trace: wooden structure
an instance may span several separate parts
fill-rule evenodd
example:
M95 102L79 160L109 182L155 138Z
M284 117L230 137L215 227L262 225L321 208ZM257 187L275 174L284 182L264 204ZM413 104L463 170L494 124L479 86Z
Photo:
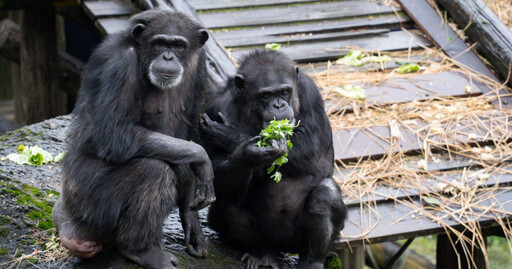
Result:
M250 49L263 46L268 43L278 43L282 45L281 50L299 63L315 63L333 60L346 55L352 46L383 52L437 46L443 49L448 56L492 80L498 80L463 41L449 28L439 28L443 21L425 0L400 0L401 8L397 6L388 6L378 1L337 1L333 2L306 0L264 0L258 1L234 0L138 0L138 7L142 9L156 7L167 9L174 9L195 17L211 30L213 36L206 45L208 60L208 75L211 88L220 84L236 70L234 61ZM416 217L410 214L410 207L396 201L401 200L421 206L421 193L413 189L395 189L382 185L374 193L354 199L346 200L351 220L343 231L343 238L335 243L346 268L363 268L365 252L362 245L402 239L410 239L388 263L388 268L403 253L414 237L432 234L445 234L444 228L424 217ZM452 71L426 75L418 75L410 79L393 79L367 90L367 105L389 105L417 100L422 101L440 97L468 97L492 93L488 86ZM393 135L390 126L375 126L334 131L335 156L338 163L369 157L373 158L398 152L414 154L421 150L423 139L403 126L397 125L402 137L399 141L399 147L392 147ZM82 8L104 35L112 34L126 28L128 17L138 10L120 1L85 1L80 1ZM498 138L478 135L482 128L510 122L509 117L490 117L477 126L462 120L457 128L465 131L457 138L465 143L485 143ZM447 171L446 178L459 176L469 170L479 166L464 159L451 159L446 157L440 163L428 162L428 170ZM438 268L448 268L457 262L456 254L446 251L450 240L441 235L438 242ZM512 173L489 178L484 187L512 184ZM512 205L505 202L512 198L512 191L506 191L497 196L494 202L503 203L504 212L512 212ZM361 202L375 204L377 214L365 216ZM333 103L327 103L328 112L343 111L350 113L352 109ZM479 222L482 227L492 227L495 223L494 219L480 217ZM508 96L492 103L497 107L504 107L511 104ZM483 258L477 255L475 262L477 268L483 266ZM477 137L468 142L467 133L476 133ZM449 224L457 228L462 227L460 222L453 221ZM341 177L351 171L339 170L337 176ZM464 85L472 85L472 91L465 90ZM501 133L495 135L509 137L510 133ZM433 179L427 184L435 184L440 179ZM421 129L425 126L420 122L416 128ZM396 200L386 199L392 194Z

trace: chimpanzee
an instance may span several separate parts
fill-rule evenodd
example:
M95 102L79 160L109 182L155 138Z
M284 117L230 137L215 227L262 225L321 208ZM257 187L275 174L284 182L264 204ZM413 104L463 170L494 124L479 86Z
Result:
M217 202L210 207L208 220L211 227L220 233L221 238L247 252L242 258L250 269L266 266L277 268L277 260L279 252L299 253L298 268L322 268L322 263L332 244L343 227L347 212L343 202L341 190L332 178L334 162L334 156L331 127L325 112L323 101L315 84L307 75L300 73L294 62L280 52L265 50L254 50L242 59L237 74L228 81L226 87L213 95L210 103L206 106L200 129L202 141L213 163L215 175L214 183ZM289 162L280 167L283 177L279 183L274 182L265 171L276 158L284 154L288 148L284 139L272 142L270 147L259 147L254 144L260 139L259 134L273 119L281 120L286 118L298 125L291 139L293 146L288 155Z
M160 247L163 221L178 203L188 252L196 256L206 256L206 243L201 229L196 210L215 202L213 187L213 168L204 147L190 141L198 135L200 101L206 76L205 55L202 48L209 37L207 29L183 14L157 10L149 10L130 18L130 28L122 33L111 36L96 49L84 70L82 84L68 136L68 150L63 165L62 196L54 208L54 221L63 244L75 256L86 258L92 257L106 247L116 246L127 257L147 268L175 268L175 258Z

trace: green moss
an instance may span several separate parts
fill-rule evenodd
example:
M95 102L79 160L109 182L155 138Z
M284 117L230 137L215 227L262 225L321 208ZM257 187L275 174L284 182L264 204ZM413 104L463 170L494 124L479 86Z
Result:
M5 248L0 248L0 255L3 256L8 254L9 250Z
M54 226L52 219L52 214L53 204L45 199L49 197L49 194L58 195L58 192L52 191L48 191L44 192L35 187L34 187L27 184L23 184L20 189L17 188L13 185L9 185L2 190L5 192L10 193L16 195L17 200L16 203L22 205L26 206L32 210L25 215L29 218L35 220L39 223L36 225L41 229L45 230L53 228Z
M10 219L7 217L1 217L0 220L0 224L5 224L10 223Z
M7 237L10 231L10 228L6 226L0 226L0 237L5 237L3 238Z

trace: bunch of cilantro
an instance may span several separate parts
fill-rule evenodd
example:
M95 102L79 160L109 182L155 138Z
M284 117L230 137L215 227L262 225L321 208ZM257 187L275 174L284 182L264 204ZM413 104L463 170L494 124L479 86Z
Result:
M259 134L261 138L256 144L256 146L261 147L266 147L270 146L270 140L278 140L282 138L286 139L288 150L285 154L274 160L270 167L266 170L268 174L274 173L271 177L277 184L282 178L282 173L278 171L282 165L288 162L288 151L292 149L293 145L289 138L293 135L293 128L297 127L300 122L295 126L290 123L289 119L277 120L273 119L270 123L268 127L262 130Z

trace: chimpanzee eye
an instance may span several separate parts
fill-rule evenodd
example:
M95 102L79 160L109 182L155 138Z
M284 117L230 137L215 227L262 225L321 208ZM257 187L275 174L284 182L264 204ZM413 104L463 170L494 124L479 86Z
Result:
M167 49L167 48L164 44L160 43L155 43L157 44L154 44L153 48L155 52L159 54L160 53L161 53Z
M264 100L265 101L271 98L271 94L269 93L264 93L260 95L261 100Z
M183 52L185 49L185 45L183 43L179 42L175 45L175 48L178 53L179 52Z

